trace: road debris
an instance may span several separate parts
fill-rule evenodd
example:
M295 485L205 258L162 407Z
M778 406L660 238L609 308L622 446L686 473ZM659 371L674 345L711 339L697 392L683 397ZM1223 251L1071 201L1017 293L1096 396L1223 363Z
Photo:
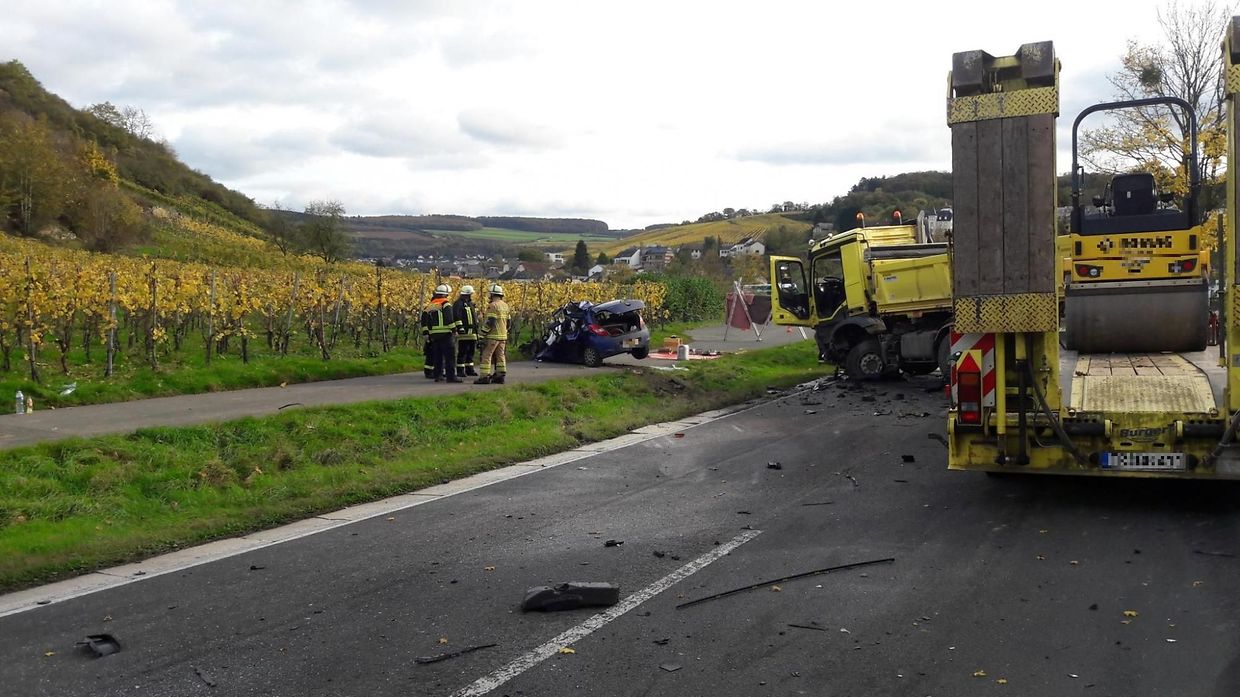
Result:
M783 469L782 463L775 461L767 462L766 466L768 469L779 470Z
M87 635L84 640L77 642L77 645L94 654L95 657L102 657L117 653L121 650L121 644L113 635L109 634Z
M789 581L872 565L895 562L895 557L878 559L832 566L756 583L679 604L675 609L683 609L694 605L769 586L780 587L776 584L784 583Z
M1123 617L1134 618L1139 616L1138 612L1134 610L1123 610Z
M613 539L609 539L604 542L604 547L615 547L623 545L623 541Z
M1231 553L1205 550L1193 549L1193 553L1200 555L1207 556L1227 558L1233 558L1237 555Z
M570 647L561 647L557 653L564 654L575 654L576 650Z
M216 681L204 670L195 666L193 669L195 673L203 683L212 688L216 687L217 685Z
M913 463L916 461L914 455L910 454L902 454L901 457L903 463Z
M789 627L809 630L826 632L830 630L825 628L817 626L790 623L786 625Z
M653 556L657 558L663 558L667 556L667 553L663 551L658 550L654 550L653 552Z
M974 671L972 675L976 678L987 677L986 671L981 669Z
M267 568L265 566L252 564L249 568L250 572L251 571L265 570Z
M282 410L289 407L298 406L305 406L299 402L294 402L292 403L288 403L281 406L276 409L278 410Z
M836 473L851 481L854 487L859 487L859 484L855 477L850 474L844 473Z
M938 441L945 447L949 447L948 443L944 435L937 433L928 433L927 436L929 439Z
M669 638L665 638L653 640L652 644L653 643L657 645L667 645L670 641L670 636Z
M824 501L820 502L809 502L800 504L803 506L813 506L832 505L836 502L833 501Z
M414 662L418 664L430 664L454 658L476 651L498 646L497 642L489 644L476 645L445 653L431 656L422 656L414 658Z
M679 664L666 663L668 664L662 664L658 667L663 670L667 672L675 672L681 669L683 667Z
M605 582L568 582L553 586L537 586L528 590L521 606L522 611L555 611L575 609L582 607L606 606L615 605L619 600L619 585Z

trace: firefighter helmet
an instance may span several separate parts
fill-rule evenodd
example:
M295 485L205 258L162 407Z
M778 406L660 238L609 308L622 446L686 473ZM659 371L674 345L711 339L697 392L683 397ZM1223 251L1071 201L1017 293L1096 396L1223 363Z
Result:
M503 296L504 292L503 288L498 284L493 284L490 289L490 294L496 296Z
M451 288L446 284L439 284L434 290L434 296L448 296L451 292Z
M467 284L462 286L459 292L461 296L469 296L473 294L475 289L470 285Z

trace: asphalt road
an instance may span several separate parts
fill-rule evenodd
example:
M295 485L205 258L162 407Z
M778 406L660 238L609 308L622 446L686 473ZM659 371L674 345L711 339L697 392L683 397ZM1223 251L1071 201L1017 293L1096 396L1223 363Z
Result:
M831 388L789 397L667 436L276 546L0 618L0 684L13 695L482 695L479 680L509 678L488 695L946 695L1228 696L1240 694L1237 575L1240 570L1240 490L1230 484L1061 478L995 478L945 470L945 447L928 435L942 432L941 401L929 379L862 390ZM568 580L616 581L627 598L650 598L583 636L594 610L523 614L517 609L526 587ZM732 588L822 567L889 557L895 562L776 584L683 609L675 605ZM124 643L121 653L94 660L73 647L75 640L108 631ZM420 666L413 659L492 642L498 646ZM697 563L701 568L658 593L648 587ZM567 630L574 653L560 653L553 638ZM521 660L549 643L552 654L542 661ZM733 545L731 553L712 560L713 550Z

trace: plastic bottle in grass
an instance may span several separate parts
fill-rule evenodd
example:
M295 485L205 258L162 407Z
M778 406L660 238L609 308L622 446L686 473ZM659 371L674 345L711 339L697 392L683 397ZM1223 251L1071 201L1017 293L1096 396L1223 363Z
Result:
M25 396L21 390L17 390L15 398L15 414L24 414L26 409L26 400Z

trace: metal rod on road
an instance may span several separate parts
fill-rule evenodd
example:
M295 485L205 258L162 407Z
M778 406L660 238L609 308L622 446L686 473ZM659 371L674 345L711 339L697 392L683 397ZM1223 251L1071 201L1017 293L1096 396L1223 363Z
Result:
M757 583L697 599L677 605L675 609L683 609L701 603L756 589L767 586L798 579L877 564L894 562L896 558L884 558L874 560L852 563L824 568Z

